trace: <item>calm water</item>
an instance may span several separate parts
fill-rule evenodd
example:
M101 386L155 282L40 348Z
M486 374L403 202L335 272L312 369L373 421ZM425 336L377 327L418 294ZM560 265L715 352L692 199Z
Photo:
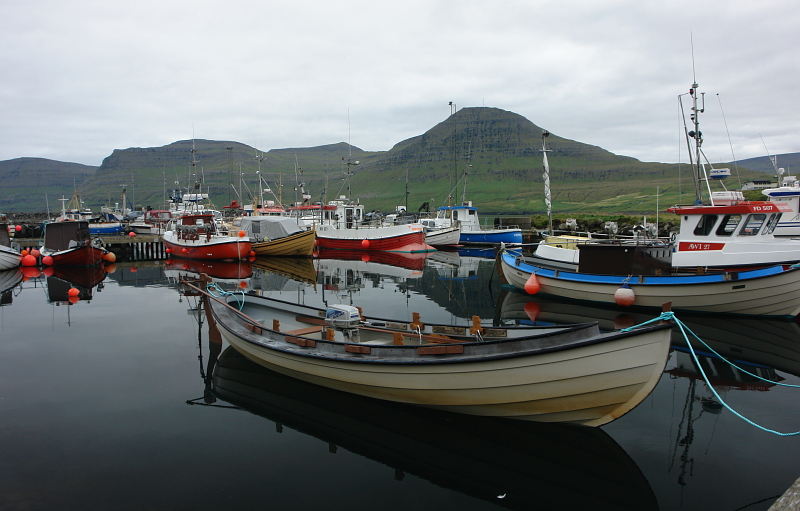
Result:
M599 429L459 416L358 398L287 379L253 365L211 336L195 297L180 295L175 278L179 271L196 269L192 262L121 264L114 273L61 275L84 289L76 305L66 305L68 284L53 278L31 278L4 294L0 315L0 509L415 509L563 509L764 510L800 476L800 437L780 437L758 430L719 405L685 351L674 349L657 389L633 412ZM424 320L465 325L472 314L500 322L527 320L568 323L596 317L604 328L632 324L650 316L549 302L502 291L492 261L472 251L409 261L381 260L382 256L314 260L312 270L296 261L253 268L221 265L204 269L226 277L219 284L233 290L243 281L249 290L312 304L353 303L374 316L407 317L419 311ZM684 318L716 350L751 364L750 370L794 385L800 382L800 328L793 322ZM800 390L765 384L709 358L700 359L723 400L754 421L781 432L800 431Z

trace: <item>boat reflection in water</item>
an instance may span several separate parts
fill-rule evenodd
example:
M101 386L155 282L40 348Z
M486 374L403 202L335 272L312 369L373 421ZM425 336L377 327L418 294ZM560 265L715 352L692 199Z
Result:
M687 315L683 318L678 312L677 317L701 339L720 355L739 365L748 365L748 371L774 381L780 381L774 370L778 370L800 377L800 327L795 321L782 319L761 319L753 317L700 315ZM602 330L621 329L642 323L652 318L646 314L632 313L621 313L616 309L579 304L541 296L533 296L514 291L504 291L501 301L502 319L511 319L524 322L569 324L590 321L598 321ZM753 377L732 369L729 364L719 359L698 341L690 337L694 349L701 358L701 364L705 364L704 371L718 382L725 381L725 385L733 387L753 385L761 389L765 384ZM677 351L676 362L683 367L679 372L686 377L691 371L699 376L683 336L676 327L672 335L672 348Z
M219 357L213 372L212 391L214 396L274 422L278 432L287 427L329 443L331 453L340 448L394 468L396 479L402 480L406 472L435 484L510 509L618 509L643 510L658 509L656 498L647 480L633 460L612 438L599 428L527 422L456 414L362 397L314 385L273 372L249 361L229 346Z
M273 290L281 290L291 281L316 286L317 278L313 260L307 257L297 257L285 256L283 257L257 257L253 263L254 271L253 281L251 283L252 289Z
M47 269L45 285L46 285L48 303L61 304L74 304L80 301L92 301L94 289L99 293L103 288L103 282L107 273L106 269L102 264L89 267L81 267L55 266ZM107 270L113 270L110 265Z
M10 305L13 301L14 289L23 279L23 272L18 268L14 268L8 270L0 271L0 306L5 306Z

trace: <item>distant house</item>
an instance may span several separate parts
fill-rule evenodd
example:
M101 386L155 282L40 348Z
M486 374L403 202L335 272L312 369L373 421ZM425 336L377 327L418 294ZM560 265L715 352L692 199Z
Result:
M741 191L758 190L762 190L777 187L777 184L769 180L751 180L743 183L741 187Z

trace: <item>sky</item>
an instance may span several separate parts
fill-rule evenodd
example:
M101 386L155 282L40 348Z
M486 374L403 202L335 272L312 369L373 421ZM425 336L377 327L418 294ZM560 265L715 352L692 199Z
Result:
M242 142L263 151L347 142L367 151L386 151L399 142L421 134L448 118L452 101L457 108L490 106L514 112L556 135L645 161L687 162L679 100L696 80L706 99L701 121L705 155L712 163L800 151L800 9L790 0L726 1L581 0L541 1L406 0L402 1L140 0L136 2L27 0L0 5L0 160L31 156L98 166L115 149L161 146L191 138Z

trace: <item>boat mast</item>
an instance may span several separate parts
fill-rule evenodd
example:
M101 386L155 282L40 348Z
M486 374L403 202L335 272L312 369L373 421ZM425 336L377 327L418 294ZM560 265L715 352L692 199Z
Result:
M549 172L549 165L547 155L548 149L546 149L546 139L549 135L549 132L545 130L542 134L542 142L543 162L544 170L543 175L544 185L545 201L548 217L548 234L552 236L553 234L552 209Z

